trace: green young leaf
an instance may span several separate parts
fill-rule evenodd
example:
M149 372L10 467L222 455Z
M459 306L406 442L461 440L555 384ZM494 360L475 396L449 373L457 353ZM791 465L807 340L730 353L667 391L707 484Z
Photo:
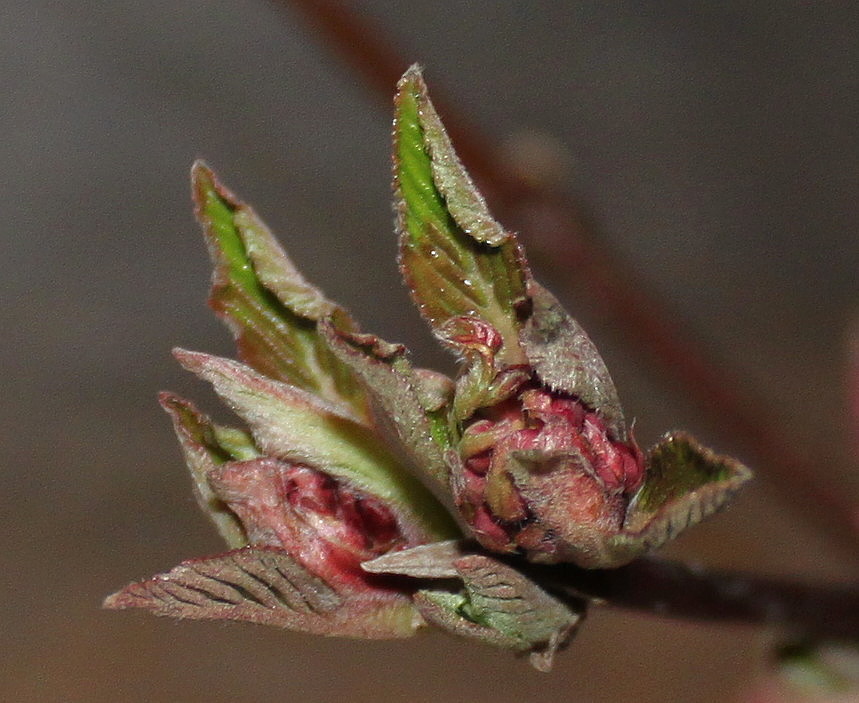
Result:
M265 455L310 466L343 480L387 502L401 519L401 531L411 542L418 543L457 536L458 530L449 514L426 488L403 467L382 444L374 431L303 390L268 378L237 362L204 354L175 349L175 356L185 368L213 384L214 389L230 408L246 422L258 447Z
M569 641L585 612L587 604L584 600L575 603L575 608L559 601L517 570L486 555L473 553L473 546L461 541L446 541L389 553L362 564L363 569L371 573L400 575L415 578L439 580L460 579L465 587L460 591L425 589L415 594L414 602L426 620L436 626L456 634L502 648L529 652L532 665L540 671L550 670L555 652Z
M324 297L322 293L304 280L268 229L251 208L241 202L221 184L204 164L196 162L192 171L192 183L198 218L202 224L214 268L210 304L232 331L237 343L240 358L259 371L275 379L287 382L346 408L358 419L368 422L369 414L366 397L357 381L331 354L317 333L317 322L324 317L336 314L342 326L350 329L353 324L344 310Z
M447 487L447 465L444 457L445 451L452 447L451 429L448 424L446 408L453 390L451 381L440 375L427 376L412 368L401 345L387 343L375 336L352 334L338 330L331 322L321 324L320 330L334 354L360 378L381 410L380 416L390 421L396 434L419 468L444 486Z
M247 545L247 538L240 522L234 513L215 495L208 481L207 474L221 464L237 458L244 458L250 453L256 453L246 434L237 429L217 427L209 418L202 414L189 402L169 393L161 393L158 398L162 406L170 415L186 461L194 482L194 492L198 503L206 515L210 518L229 547L236 548Z
M474 186L455 153L430 100L419 69L413 66L401 79L395 101L394 144L394 181L403 274L422 313L437 333L451 319L462 316L478 318L493 326L503 338L504 344L499 357L508 364L523 363L519 345L517 312L526 301L527 266L521 248L513 236L492 219L481 196Z
M649 451L646 480L634 497L628 509L623 531L609 542L608 551L618 563L629 561L631 557L655 549L726 505L742 486L753 477L750 470L732 458L715 454L686 433L676 433L665 437Z
M318 635L378 639L409 637L424 623L405 594L393 590L344 588L338 591L300 565L283 550L263 547L247 547L209 558L188 560L168 572L128 586L107 598L103 606L112 609L144 608L155 614L179 618L240 620L281 627Z
M462 557L454 562L454 569L464 585L464 590L457 593L435 590L419 590L414 599L417 607L428 622L462 636L473 638L495 646L530 653L531 664L540 671L550 671L556 651L567 644L579 623L586 607L583 601L580 610L574 610L547 593L535 583L511 567L487 556L474 554Z

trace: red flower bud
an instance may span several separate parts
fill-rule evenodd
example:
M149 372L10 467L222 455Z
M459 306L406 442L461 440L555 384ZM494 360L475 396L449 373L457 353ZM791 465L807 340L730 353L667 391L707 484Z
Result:
M381 500L309 466L266 458L225 464L209 474L210 482L218 495L240 519L251 544L282 548L304 566L330 582L344 579L366 581L366 575L359 566L362 562L410 544L401 532L394 514Z
M562 561L570 558L567 541L584 528L611 532L621 529L630 498L643 482L645 468L644 457L634 440L623 442L614 438L601 417L574 397L545 389L532 382L526 382L515 396L492 407L481 409L465 427L460 445L462 477L455 482L457 504L481 543L489 549L505 552L522 551L535 561Z

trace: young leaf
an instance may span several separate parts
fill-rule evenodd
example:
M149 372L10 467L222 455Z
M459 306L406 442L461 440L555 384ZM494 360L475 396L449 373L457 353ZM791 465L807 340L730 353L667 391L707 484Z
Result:
M392 590L348 589L338 592L321 579L309 572L282 550L263 547L246 547L219 556L185 561L170 571L141 582L131 584L106 599L103 606L112 609L144 608L155 614L179 618L240 620L281 627L313 634L371 639L410 637L424 623L406 595Z
M474 186L455 153L430 100L419 69L413 65L400 81L395 101L394 142L394 182L400 244L401 265L405 279L422 313L437 333L452 317L477 317L494 326L505 342L500 356L506 363L515 364L524 362L519 345L517 311L526 301L527 266L521 248L514 238L492 219L481 196Z
M304 280L268 229L251 208L241 202L215 178L214 174L200 161L192 168L192 182L198 217L203 227L214 268L210 304L233 332L241 359L267 376L290 383L346 408L362 421L369 421L367 402L360 386L353 377L331 354L316 332L317 321L335 313L343 327L351 328L353 324L345 311Z
M170 415L186 461L194 482L194 492L198 503L206 515L210 518L229 547L236 548L247 545L247 538L240 522L232 511L214 493L208 481L207 474L218 466L237 457L228 447L230 443L237 445L238 437L235 433L244 434L237 430L225 430L214 425L209 418L202 414L189 402L169 393L161 393L158 398L162 406ZM232 439L225 444L219 441L219 431Z
M415 604L428 622L460 635L478 639L488 644L529 653L532 665L540 671L550 671L556 651L567 644L579 623L586 607L583 601L579 610L574 610L547 593L535 583L511 567L487 556L474 554L459 559L453 564L464 585L464 590L458 594L444 591L422 590L415 597Z
M461 558L469 553L467 545L463 540L448 540L391 552L361 564L362 569L370 573L392 574L420 578L438 579L453 578L459 575L454 564Z
M445 451L452 446L451 429L448 425L445 406L452 392L452 383L447 389L439 377L428 378L417 374L407 359L405 347L387 343L374 336L350 334L337 329L331 322L325 322L320 326L320 330L334 354L360 378L381 410L380 416L390 421L402 444L421 469L443 485L447 486L447 465L444 457Z
M426 488L394 459L373 431L301 389L270 379L237 362L204 354L175 350L175 356L185 368L211 383L218 394L248 425L257 445L265 455L314 467L380 498L400 514L405 537L416 543L454 537L458 532L451 517Z
M529 361L542 382L554 391L561 391L576 397L601 415L608 425L617 441L627 441L627 431L619 398L608 370L595 346L583 329L563 308L550 292L535 282L531 282L529 289L533 305L533 311L521 333L521 340Z
M732 458L719 455L702 446L691 436L685 433L676 433L665 437L649 451L646 479L629 506L622 532L610 541L609 551L618 563L629 561L629 554L637 554L657 548L683 531L723 507L753 475L749 469Z

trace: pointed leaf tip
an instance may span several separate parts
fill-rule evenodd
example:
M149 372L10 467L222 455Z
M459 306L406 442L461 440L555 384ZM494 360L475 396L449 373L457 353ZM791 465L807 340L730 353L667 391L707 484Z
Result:
M317 322L324 317L336 314L346 328L353 328L354 324L345 310L326 298L322 292L305 280L265 224L252 209L229 191L203 162L197 161L192 168L192 187L197 217L201 224L214 268L209 303L233 333L241 360L266 375L292 384L344 407L357 418L369 422L369 409L366 396L350 372L334 358L318 335Z
M527 298L526 285L529 275L524 255L518 242L493 219L484 200L461 163L429 98L419 70L413 67L402 77L395 103L394 140L394 182L401 269L406 282L421 312L438 335L451 319L460 316L477 318L493 326L505 341L504 358L509 363L523 362L519 346L517 310Z
M103 607L110 609L143 608L157 615L194 619L219 619L247 621L320 635L376 639L410 637L423 622L405 594L377 589L336 591L322 579L311 573L282 550L262 547L248 547L208 558L188 560L171 570L145 581L131 584L105 599Z
M419 67L414 65L404 75L399 85L399 94L396 100L398 120L412 117L413 112L423 137L423 146L430 158L434 184L444 200L453 219L463 232L478 242L495 246L499 246L513 237L492 216L482 195L478 190L460 160L428 94L428 90Z
M417 62L410 65L408 69L404 73L399 80L397 84L397 92L401 91L408 86L413 86L418 90L425 90L426 88L423 76L423 66Z

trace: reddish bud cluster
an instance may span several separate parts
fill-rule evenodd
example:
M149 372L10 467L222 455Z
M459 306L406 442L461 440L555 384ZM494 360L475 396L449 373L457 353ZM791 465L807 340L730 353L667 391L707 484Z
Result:
M391 510L377 498L354 488L321 471L299 464L291 464L271 459L225 464L213 473L211 479L219 495L239 517L251 543L279 547L287 550L308 568L336 564L342 569L361 575L360 563L407 545Z
M618 529L622 523L629 497L641 486L645 472L644 456L634 441L622 442L612 438L602 418L575 398L551 392L530 382L525 384L516 397L481 411L464 432L460 448L464 471L457 498L458 505L483 545L496 551L555 552L553 540L562 525L589 524Z

